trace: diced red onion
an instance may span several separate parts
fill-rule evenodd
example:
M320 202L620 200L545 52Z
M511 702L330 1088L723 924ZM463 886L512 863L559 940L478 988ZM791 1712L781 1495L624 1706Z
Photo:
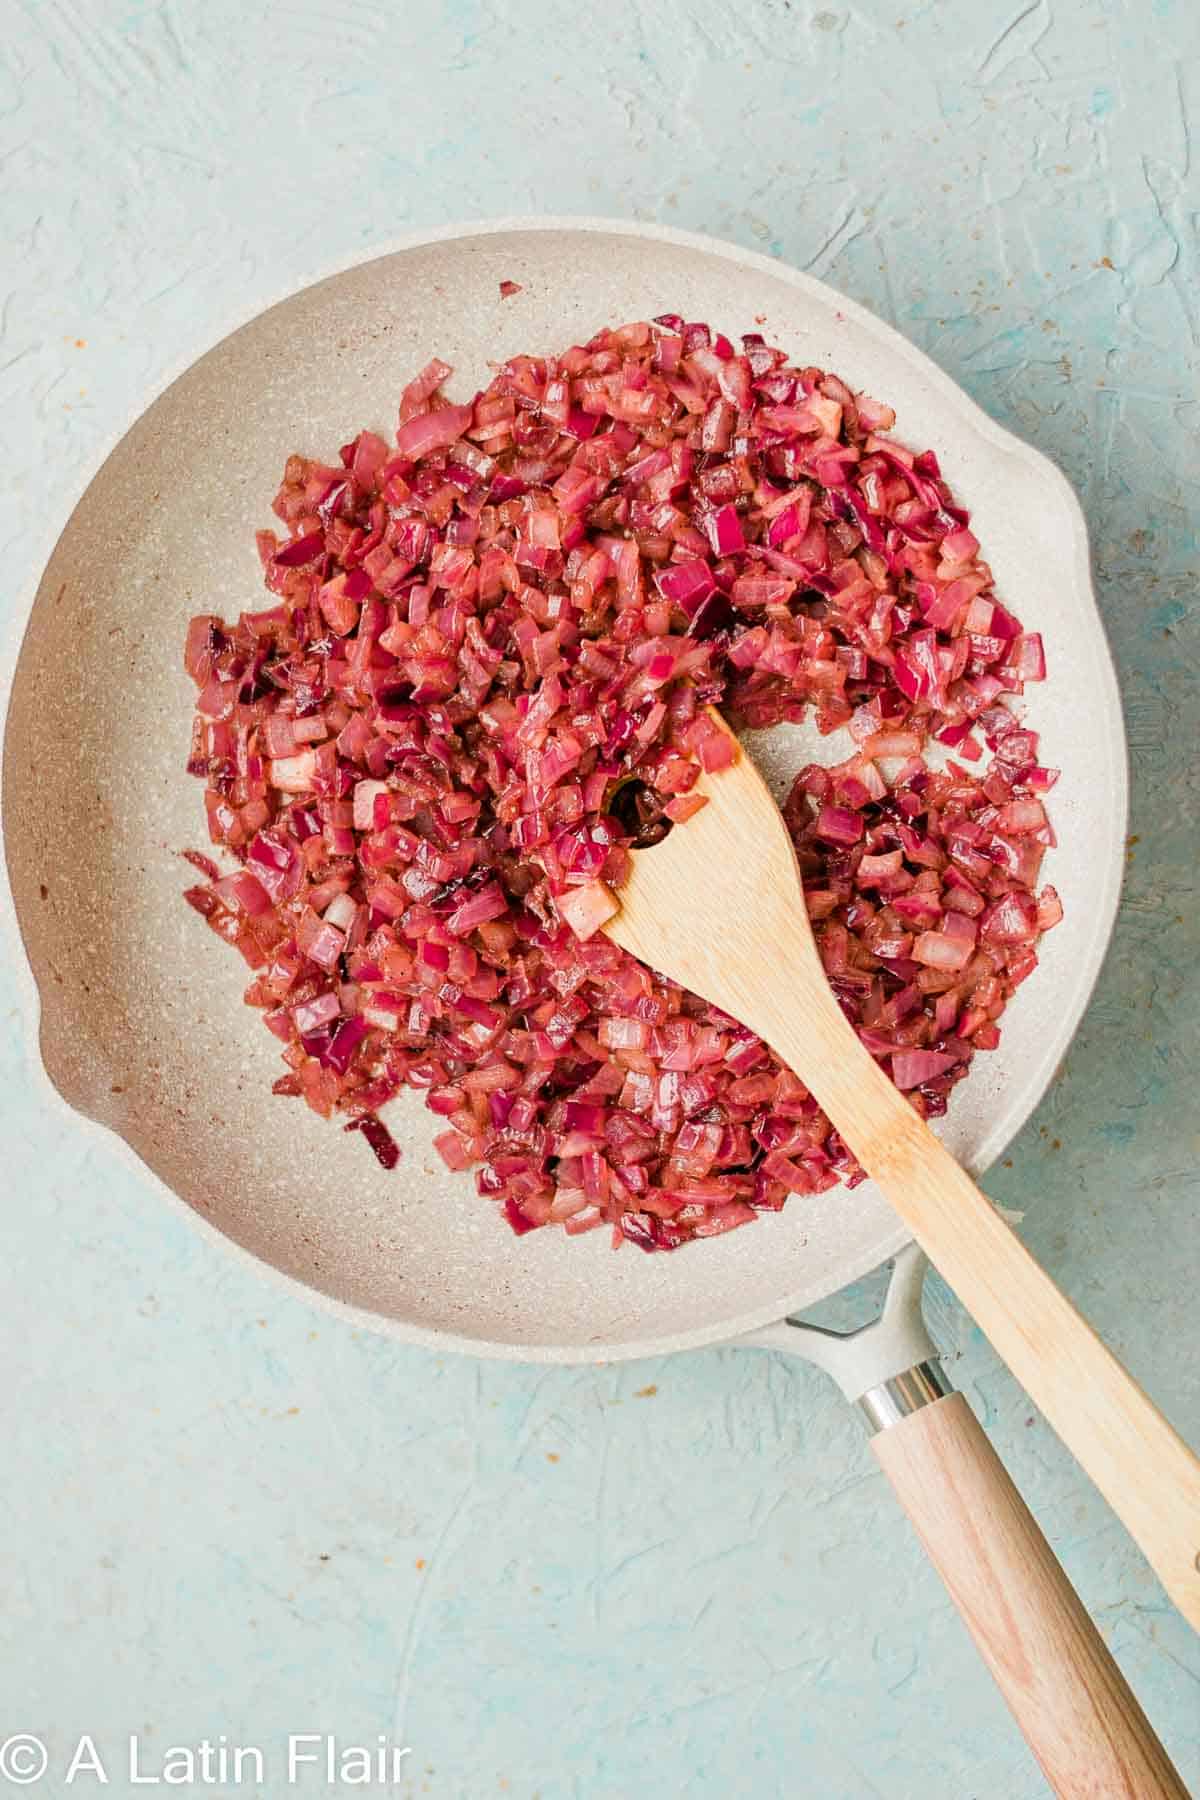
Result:
M839 1004L920 1113L938 1114L976 1051L995 1047L1005 1000L1036 964L1037 938L1063 916L1055 889L1033 890L1052 832L1043 799L1056 780L1011 699L1046 670L1042 641L999 601L968 519L943 482L936 458L889 441L892 410L748 335L742 345L674 314L601 333L557 357L512 357L469 404L443 400L448 365L433 359L402 392L395 449L365 430L327 464L291 457L274 505L285 535L256 534L271 606L230 625L207 613L190 622L183 659L198 692L187 770L204 779L210 837L239 864L227 875L198 851L187 901L251 966L247 1003L260 1008L288 1063L274 1089L362 1132L385 1169L400 1153L377 1112L407 1084L445 1124L434 1144L451 1170L467 1170L519 1235L555 1223L572 1235L609 1225L615 1240L655 1252L721 1233L862 1173L801 1083L748 1030L634 962L604 936L634 844L686 823L705 802L696 775L725 767L731 750L702 709L711 702L755 728L813 713L822 733L848 726L855 752L843 763L801 770L786 807L819 952ZM922 753L934 737L959 760L935 770Z
M953 1055L919 1050L896 1050L892 1057L892 1076L897 1086L904 1091L919 1087L943 1074L955 1064L956 1059Z

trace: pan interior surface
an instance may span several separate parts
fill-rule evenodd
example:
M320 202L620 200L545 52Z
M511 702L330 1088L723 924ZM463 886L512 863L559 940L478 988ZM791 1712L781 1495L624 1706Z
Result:
M199 785L183 773L194 694L180 660L186 620L198 610L232 614L266 604L254 542L290 450L325 456L365 424L391 435L400 387L435 352L454 365L451 394L468 396L506 354L560 348L606 324L677 310L733 333L761 329L796 360L823 365L895 407L900 441L937 448L946 476L968 507L1000 592L1045 639L1050 679L1028 692L1027 715L1062 778L1050 801L1060 844L1045 868L1064 898L1066 920L1044 943L1041 968L1008 1008L1000 1051L981 1057L953 1098L942 1136L977 1171L1001 1150L1042 1094L1078 1020L1103 954L1115 905L1124 817L1124 759L1115 685L1090 587L1081 516L1058 471L991 423L913 347L826 288L767 260L677 234L576 222L475 229L403 247L299 291L216 345L156 400L110 454L68 522L37 590L13 685L4 750L4 837L17 919L41 1002L40 1050L52 1082L74 1108L115 1132L196 1215L243 1249L377 1328L502 1355L563 1360L642 1354L731 1336L836 1290L896 1250L907 1235L873 1185L790 1201L782 1214L676 1255L613 1254L602 1231L575 1240L548 1229L517 1240L467 1177L449 1175L430 1146L436 1124L415 1095L402 1097L386 1113L403 1155L395 1173L381 1171L361 1140L270 1094L278 1046L240 1001L248 971L180 900L189 872L177 853L206 839ZM846 755L842 741L784 727L752 745L779 785L804 761ZM521 292L501 301L499 282L516 281Z

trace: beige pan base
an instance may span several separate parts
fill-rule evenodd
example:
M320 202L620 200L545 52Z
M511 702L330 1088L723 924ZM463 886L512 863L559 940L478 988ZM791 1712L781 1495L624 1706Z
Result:
M400 1337L499 1356L556 1362L653 1354L736 1336L835 1291L895 1252L907 1235L872 1185L792 1202L749 1228L671 1256L611 1251L604 1231L575 1240L548 1229L517 1240L467 1178L447 1175L430 1146L435 1125L414 1096L397 1101L386 1117L404 1152L395 1173L380 1171L363 1142L268 1091L280 1069L275 1042L240 1001L247 971L179 898L189 874L177 851L205 841L201 786L183 773L194 693L180 666L185 621L200 609L230 614L265 603L253 541L290 450L326 456L364 424L390 433L400 386L434 352L456 366L451 392L467 396L507 353L557 349L606 324L677 310L735 333L760 328L796 360L824 365L896 407L900 440L935 448L995 571L1000 594L1045 636L1050 679L1029 693L1028 720L1044 733L1043 758L1065 771L1051 799L1060 845L1046 863L1067 913L1006 1016L1001 1050L982 1057L953 1099L944 1140L976 1172L987 1166L1032 1111L1070 1040L1100 967L1118 896L1126 802L1124 741L1114 675L1092 593L1082 515L1065 479L1043 458L995 425L917 349L856 305L784 265L699 236L603 221L562 219L461 227L400 245L293 294L224 338L160 393L95 472L57 542L33 599L11 689L3 756L3 824L9 881L29 968L29 1007L51 1083L75 1110L108 1129L209 1228L357 1321ZM754 742L777 782L814 755L832 761L843 749L789 728ZM518 281L522 292L502 302L499 281Z

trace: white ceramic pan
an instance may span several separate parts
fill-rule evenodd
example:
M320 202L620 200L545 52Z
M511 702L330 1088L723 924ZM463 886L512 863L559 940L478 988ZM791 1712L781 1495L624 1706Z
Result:
M8 705L3 767L4 839L15 914L33 978L28 996L49 1081L72 1109L107 1130L201 1225L356 1323L420 1343L493 1356L557 1362L637 1357L738 1338L816 1347L852 1396L928 1356L912 1259L885 1326L848 1349L771 1326L861 1276L904 1247L906 1233L873 1186L800 1199L742 1231L669 1255L612 1254L605 1234L512 1236L467 1178L448 1176L431 1150L433 1123L416 1098L395 1102L387 1119L404 1152L398 1173L380 1171L360 1143L270 1093L278 1047L240 1002L245 970L179 899L188 872L176 853L204 838L199 789L182 773L194 695L180 667L185 621L200 609L232 614L263 603L254 542L288 451L326 453L365 423L388 431L402 382L435 351L456 367L451 392L483 384L489 361L519 350L561 347L600 325L676 310L734 333L760 328L798 360L823 365L896 408L900 439L936 449L1006 596L1046 641L1048 681L1029 690L1027 714L1062 777L1051 798L1059 845L1047 865L1066 912L1005 1017L1002 1042L955 1092L943 1135L959 1159L980 1172L1001 1152L1041 1097L1078 1023L1100 966L1117 906L1126 812L1125 748L1116 685L1090 583L1084 521L1066 481L1048 461L997 427L919 351L859 307L779 263L685 233L580 219L464 227L413 240L292 294L222 339L159 394L94 472L53 549L31 604ZM788 728L754 747L780 779L813 754L831 761L845 750Z

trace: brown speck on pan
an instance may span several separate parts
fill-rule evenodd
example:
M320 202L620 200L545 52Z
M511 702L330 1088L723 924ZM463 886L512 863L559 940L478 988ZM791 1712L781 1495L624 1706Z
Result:
M505 278L499 282L499 292L502 299L512 297L523 291L521 284Z
M39 891L40 897L43 902L47 901L49 897L49 891L48 887L44 882L39 885Z
M656 1384L649 1384L636 1391L634 1397L641 1398L649 1398L657 1395L658 1389Z

